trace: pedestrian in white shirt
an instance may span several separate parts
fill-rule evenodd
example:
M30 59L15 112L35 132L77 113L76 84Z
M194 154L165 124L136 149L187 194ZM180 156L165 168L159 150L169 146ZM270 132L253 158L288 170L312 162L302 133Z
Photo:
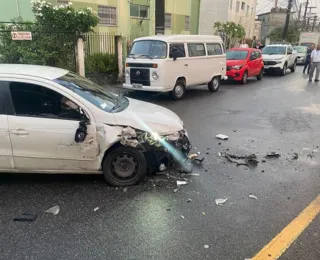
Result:
M241 42L240 46L238 47L241 48L249 48L249 45L247 44L245 39L244 38Z
M312 80L314 74L314 72L316 69L315 82L319 82L320 68L320 45L319 43L316 49L312 51L311 56L311 68L309 76L309 81L313 81Z

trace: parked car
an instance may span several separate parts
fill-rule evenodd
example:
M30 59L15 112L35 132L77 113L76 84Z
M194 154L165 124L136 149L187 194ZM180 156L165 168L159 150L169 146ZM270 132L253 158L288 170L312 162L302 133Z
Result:
M295 46L294 45L293 50L297 52L297 64L300 65L304 65L306 60L307 53L308 47L304 46Z
M264 66L261 51L257 49L249 48L234 48L227 51L226 55L227 61L227 74L228 79L232 79L240 82L246 85L248 77L257 77L258 80L261 80L263 76Z
M125 81L122 88L139 91L170 92L173 99L179 100L183 98L187 87L203 84L208 84L209 91L214 92L218 91L220 84L220 80L225 78L226 70L226 61L225 48L221 38L217 36L195 35L159 35L139 38L134 41L130 52L126 60Z
M113 185L123 186L136 184L143 180L148 170L152 171L170 156L182 163L190 149L189 139L181 119L173 112L165 108L148 103L116 95L88 80L63 69L43 66L0 64L0 172L41 173L103 173L107 181Z
M285 45L279 44L272 44L274 45L269 45L264 48L262 52L264 63L264 69L266 73L270 73L274 72L279 74L283 76L285 76L287 72L287 68L291 70L291 72L295 72L297 63L297 56L291 45L283 44Z

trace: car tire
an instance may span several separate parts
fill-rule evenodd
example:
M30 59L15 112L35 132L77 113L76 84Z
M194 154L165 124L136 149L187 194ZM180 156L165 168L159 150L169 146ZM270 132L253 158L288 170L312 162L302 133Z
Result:
M136 149L128 147L117 147L109 153L106 156L103 162L103 173L106 180L110 185L117 186L129 186L141 183L144 180L147 173L147 162L145 157L143 153Z
M262 80L264 71L263 67L260 72L257 76L257 80Z
M293 74L296 70L296 68L297 64L295 60L293 67L291 68L290 69Z
M174 88L171 92L172 93L170 93L173 100L179 100L183 99L183 98L185 95L186 89L185 85L183 81L177 81L177 82Z
M287 64L285 63L283 68L280 72L281 76L285 76L287 71Z
M243 84L243 85L247 83L248 77L248 73L249 72L245 71L241 80L241 84Z
M213 77L211 81L208 84L208 88L210 92L217 92L219 90L220 84L220 77L215 76L217 77Z

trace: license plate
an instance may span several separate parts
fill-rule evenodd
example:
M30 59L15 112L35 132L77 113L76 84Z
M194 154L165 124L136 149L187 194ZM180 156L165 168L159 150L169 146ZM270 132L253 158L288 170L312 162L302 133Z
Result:
M271 66L266 65L265 64L264 69L267 69Z
M132 84L132 88L140 89L144 86L141 84L134 84L136 83Z

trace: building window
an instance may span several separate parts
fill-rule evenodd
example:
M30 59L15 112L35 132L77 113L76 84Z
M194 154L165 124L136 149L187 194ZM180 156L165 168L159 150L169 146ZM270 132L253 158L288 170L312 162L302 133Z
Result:
M71 1L65 0L57 0L57 5L64 5L62 6L69 5L67 4Z
M245 6L246 6L245 2L242 2L241 5L241 10L245 10Z
M240 3L241 2L237 1L236 6L236 12L239 12L240 8Z
M246 15L250 14L249 13L249 11L250 7L247 5Z
M206 54L204 44L191 43L187 45L189 46L188 47L189 57L206 56Z
M99 5L98 8L98 10L99 24L108 25L117 25L117 18L116 7L103 6Z
M190 30L190 16L185 16L185 30L188 31Z
M233 4L233 0L230 0L230 10L232 10Z
M167 13L165 15L165 28L167 29L171 29L172 20L171 19L171 14Z
M130 16L132 17L149 18L149 6L140 5L132 4L130 6Z

